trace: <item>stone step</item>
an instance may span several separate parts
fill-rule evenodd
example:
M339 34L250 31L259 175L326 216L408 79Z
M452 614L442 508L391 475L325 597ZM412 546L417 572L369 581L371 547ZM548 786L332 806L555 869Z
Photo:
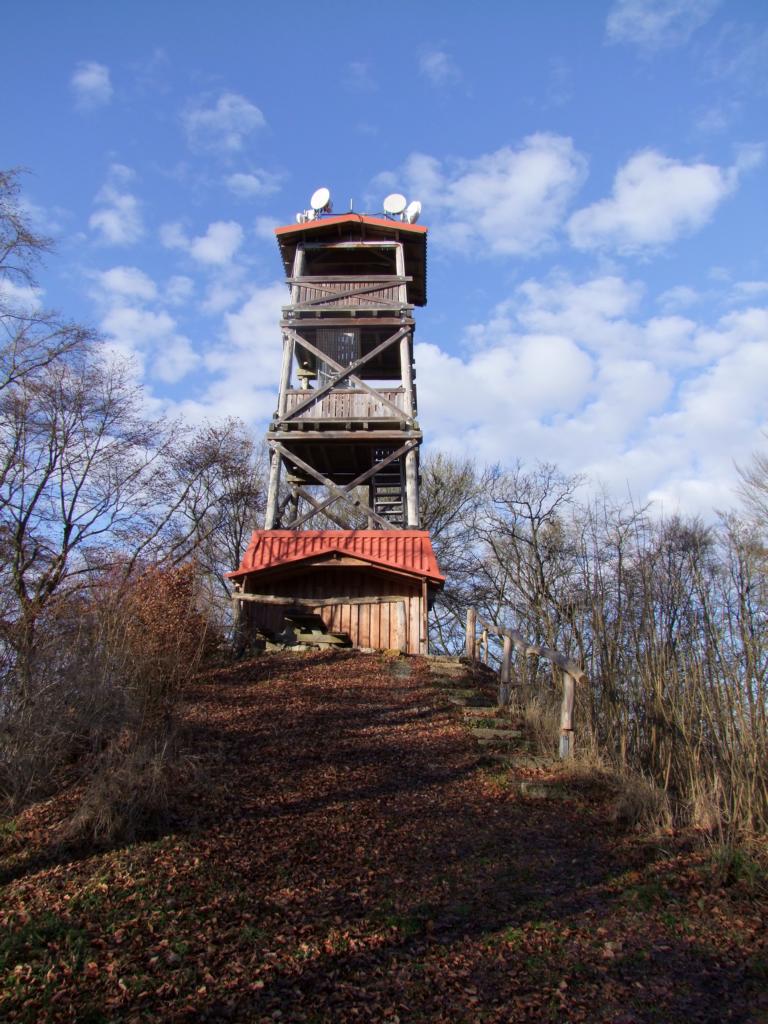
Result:
M575 794L559 783L547 781L521 780L512 780L515 786L523 797L530 799L566 800L574 798Z
M502 728L490 728L476 727L471 730L474 737L478 739L497 740L506 740L519 739L522 735L521 730Z
M492 702L488 698L486 704L482 702L487 700L481 695L477 695L469 697L453 694L446 694L447 701L455 706L474 710L481 709L492 708Z
M446 660L438 662L432 661L428 662L428 666L431 673L436 674L471 674L470 667L459 662Z
M512 723L508 720L485 717L482 716L475 718L465 715L464 722L475 733L480 729L488 729L496 731L515 731L517 736L521 736L522 732L518 725Z

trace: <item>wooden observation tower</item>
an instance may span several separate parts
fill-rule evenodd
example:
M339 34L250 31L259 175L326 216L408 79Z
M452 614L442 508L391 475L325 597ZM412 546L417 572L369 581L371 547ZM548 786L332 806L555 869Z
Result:
M357 647L397 647L419 654L427 649L426 611L436 588L443 584L427 534L419 528L419 447L423 437L418 423L414 359L414 308L426 304L426 228L416 223L420 206L399 196L386 197L384 214L373 216L350 213L331 215L329 191L320 188L312 198L312 209L299 214L295 224L275 229L291 299L281 312L282 360L276 412L265 436L271 453L265 529L255 532L240 569L231 574L250 623L265 631L278 631L292 608L311 608L327 627L346 633ZM335 529L313 530L308 527L321 516Z

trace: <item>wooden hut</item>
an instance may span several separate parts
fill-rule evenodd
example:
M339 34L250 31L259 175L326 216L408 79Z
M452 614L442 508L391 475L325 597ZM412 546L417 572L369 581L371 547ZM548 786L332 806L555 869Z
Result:
M412 654L427 653L427 612L436 591L443 585L444 577L440 574L428 533L420 530L330 530L326 531L256 530L239 568L228 576L234 581L242 630L251 636L258 631L270 636L282 636L287 620L300 612L318 616L329 634L344 635L354 647L400 650Z

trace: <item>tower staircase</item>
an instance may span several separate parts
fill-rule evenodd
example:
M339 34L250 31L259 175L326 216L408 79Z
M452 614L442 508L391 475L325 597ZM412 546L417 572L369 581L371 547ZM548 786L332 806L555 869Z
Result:
M370 486L370 503L375 513L385 519L397 529L402 529L406 527L405 483L402 463L400 461L390 463L382 468L373 476ZM374 465L385 457L387 453L376 450L374 454Z

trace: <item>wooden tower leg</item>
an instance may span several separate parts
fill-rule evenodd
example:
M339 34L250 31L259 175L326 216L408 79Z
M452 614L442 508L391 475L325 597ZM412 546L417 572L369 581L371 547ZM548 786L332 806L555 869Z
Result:
M270 466L268 486L266 515L265 516L265 529L270 530L275 529L278 513L278 496L280 479L281 457L280 453L270 444Z
M409 450L405 457L405 474L407 517L407 525L409 529L416 529L420 528L418 481L418 459L417 448Z

